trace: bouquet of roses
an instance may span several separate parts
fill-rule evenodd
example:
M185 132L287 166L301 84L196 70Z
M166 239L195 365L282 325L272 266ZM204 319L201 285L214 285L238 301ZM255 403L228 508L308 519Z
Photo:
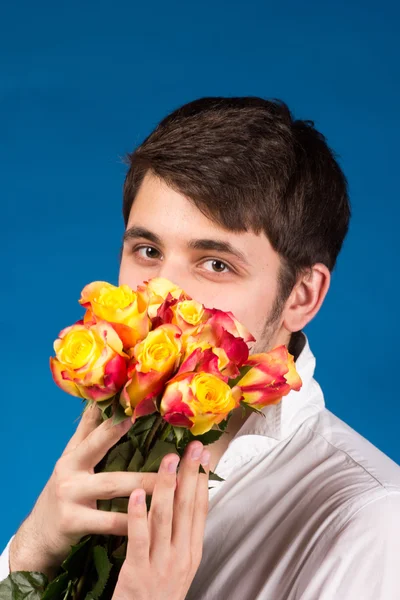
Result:
M207 308L167 280L155 277L134 290L126 285L117 287L105 282L94 282L84 287L79 302L86 310L83 319L62 330L54 344L55 356L49 360L54 381L67 393L82 398L87 406L96 402L104 419L112 418L115 423L130 418L132 424L129 430L96 467L96 471L128 471L157 472L163 457L171 451L181 456L190 440L198 439L205 445L215 442L223 435L233 411L246 406L264 416L260 409L268 405L277 403L292 390L299 390L302 383L294 365L294 358L283 345L263 354L249 355L248 343L255 339L235 318L232 313ZM41 592L28 597L46 600L81 598L89 600L110 598L125 557L127 538L88 535L72 548L55 579L48 586L45 577L32 572L32 588ZM128 497L110 500L98 500L98 509L127 512ZM210 471L209 478L222 479ZM146 500L149 508L151 500L149 495Z

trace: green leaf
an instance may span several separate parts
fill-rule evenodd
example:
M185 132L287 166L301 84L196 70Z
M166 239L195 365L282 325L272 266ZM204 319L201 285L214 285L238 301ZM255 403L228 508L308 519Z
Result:
M129 419L132 417L127 416L122 406L119 403L114 406L113 417L113 425L116 425L127 419Z
M147 432L153 425L157 417L156 413L144 416L137 419L134 424L128 435L134 435L136 436L140 433Z
M117 566L119 568L121 567L124 562L126 557L127 543L127 538L125 538L124 542L112 553L112 557L114 562Z
M129 464L128 465L126 470L129 472L139 472L140 470L143 466L144 462L144 458L141 453L139 449L136 449L134 454Z
M240 380L252 369L254 365L246 365L242 367L241 366L239 376L234 379L229 380L228 385L232 388L239 383Z
M97 509L100 510L106 511L110 511L111 507L111 500L109 499L99 499L101 500L97 500Z
M161 460L166 454L171 453L179 454L174 444L165 441L157 440L142 468L139 470L142 472L157 472L160 466Z
M108 420L106 419L111 418L112 414L112 407L111 405L107 407L102 413L103 420Z
M225 481L224 479L219 476L215 473L211 471L209 471L209 478L210 480Z
M129 440L120 444L119 444L111 449L107 457L106 463L102 471L104 472L108 472L125 471L132 458L133 449L132 442Z
M217 424L218 429L222 431L225 431L229 422L230 418L234 411L232 410L227 416L227 418L219 423L220 424Z
M71 546L71 550L66 558L63 562L61 566L64 571L68 571L71 575L80 576L80 569L82 562L86 556L87 552L86 546L93 536L85 536L78 544ZM75 573L76 568L79 570Z
M219 476L215 473L211 471L209 471L209 480L225 481L224 479ZM202 465L201 464L199 465L200 473L206 473Z
M68 600L69 597L72 592L74 583L71 579L68 583L68 585L67 589L63 598L63 600Z
M48 583L47 577L43 574L38 572L18 571L9 574L7 578L0 582L0 600L41 600L44 591Z
M96 583L94 587L86 596L85 600L98 600L103 592L105 588L108 579L112 568L112 564L109 560L106 549L102 546L95 546L93 550L93 559L98 578Z
M207 432L201 435L195 436L189 432L190 437L189 441L197 440L202 441L203 445L207 445L212 443L218 440L224 433L225 432L221 431L212 429Z
M52 581L50 583L46 589L45 593L41 596L41 600L58 600L66 594L68 590L70 577L69 573L64 572Z
M173 426L173 430L177 446L185 436L185 432L189 431L186 429L188 428Z
M111 500L111 504L110 511L112 512L116 512L123 513L127 514L128 510L128 506L129 498L120 497L118 498L114 498Z
M112 556L114 558L121 559L125 559L126 555L127 545L127 538L125 538L121 545L116 548L117 549L113 551Z
M262 416L262 417L266 418L266 417L265 413L264 413L255 407L242 401L241 400L241 405L244 410L243 412L245 412L246 408L253 412L255 412Z
M109 407L113 404L114 398L113 396L112 398L102 401L100 401L96 403L100 410L103 412Z

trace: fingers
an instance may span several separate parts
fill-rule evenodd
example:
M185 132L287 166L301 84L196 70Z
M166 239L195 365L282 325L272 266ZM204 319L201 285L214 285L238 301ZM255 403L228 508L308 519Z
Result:
M176 469L179 462L179 456L169 454L163 458L157 476L148 520L149 522L150 546L150 561L157 566L161 567L166 564L170 552L173 514L176 483Z
M149 564L150 539L149 534L146 503L144 490L136 489L130 496L128 507L128 541L126 559L128 563L133 568L140 565L143 566Z
M203 445L198 441L194 441L189 444L180 465L177 481L177 488L175 492L175 500L171 541L175 548L185 549L190 552L190 545L193 514L195 508L196 492L200 461Z
M87 508L85 508L80 511L79 518L79 532L85 535L90 531L90 534L107 535L126 536L128 533L128 515L116 512L110 512Z
M79 469L91 469L100 462L110 448L119 441L119 440L129 429L132 425L131 420L127 419L117 425L113 425L112 419L108 419L97 427L85 438L81 442L70 455L72 462L72 466Z
M69 452L79 445L99 424L101 421L101 412L96 403L94 402L86 407L77 428L64 450L63 455Z
M108 473L97 473L92 475L88 475L81 483L78 490L79 496L86 501L93 501L103 499L109 499L121 497L129 497L134 489L140 488L144 489L147 495L152 495L154 489L157 477L157 473L121 472L112 472Z
M196 491L195 504L192 523L192 549L194 553L193 559L197 566L200 564L204 539L205 528L209 505L209 492L208 488L209 478L209 471L210 467L209 463L210 457L210 453L208 450L204 450L200 460L205 472L198 475Z

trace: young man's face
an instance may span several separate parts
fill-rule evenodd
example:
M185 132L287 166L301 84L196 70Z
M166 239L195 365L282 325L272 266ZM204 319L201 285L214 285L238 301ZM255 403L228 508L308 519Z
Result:
M195 299L208 307L232 312L237 319L246 326L257 340L257 345L252 348L252 352L271 349L279 344L288 344L290 334L282 325L282 318L273 321L269 318L278 290L277 279L279 267L279 257L264 234L236 233L223 229L210 220L182 195L171 189L162 181L148 171L133 203L125 235L119 278L119 285L126 284L134 288L145 280L155 277L164 277L175 283Z

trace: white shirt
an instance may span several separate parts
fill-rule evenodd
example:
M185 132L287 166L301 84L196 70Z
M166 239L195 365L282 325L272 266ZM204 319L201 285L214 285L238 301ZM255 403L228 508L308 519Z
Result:
M303 381L302 390L287 395L279 405L272 405L263 409L265 418L253 412L232 440L218 463L216 471L225 481L211 481L209 512L207 518L202 561L185 600L400 600L400 467L364 438L325 408L323 392L314 378L315 360L306 335L301 332L298 338L300 345L295 366ZM8 576L8 546L0 558L0 580Z

